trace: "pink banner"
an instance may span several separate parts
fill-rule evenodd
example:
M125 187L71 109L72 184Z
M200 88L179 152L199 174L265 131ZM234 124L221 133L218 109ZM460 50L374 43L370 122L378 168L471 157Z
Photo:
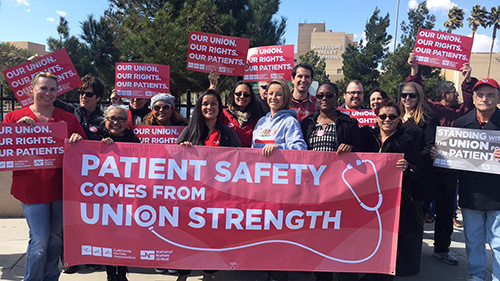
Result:
M38 123L31 127L24 124L10 124L4 123L0 124L0 171L25 170L52 168L62 168L64 148L64 141L67 135L67 123Z
M169 86L170 82L170 66L164 65L141 63L116 63L115 78L115 87L118 95L122 97L149 98L159 93L166 93L170 92Z
M424 29L420 28L418 34L414 49L414 53L416 56L416 63L418 64L431 66L455 70L460 70L464 63L468 63L470 58L473 42L473 38L449 33Z
M258 47L249 49L247 60L247 66L245 70L244 79L246 81L252 82L265 81L270 81L273 79L278 79L291 80L292 72L294 65L294 45L278 45L274 46Z
M375 126L377 122L377 117L372 109L343 109L339 107L338 110L343 113L350 116L352 118L356 119L358 122L360 127L365 126Z
M146 267L188 269L329 271L394 273L395 267L402 173L394 164L403 155L395 154L351 153L340 156L327 152L278 150L270 157L263 157L261 149L208 147L198 146L188 148L177 145L136 144L120 143L108 145L101 142L81 141L74 146L68 146L65 154L64 187L64 235L72 239L64 239L65 261L69 264L108 264Z
M2 71L13 91L16 97L23 107L33 104L33 98L29 96L31 82L36 73L43 71L47 71L56 76L58 80L58 95L60 95L71 90L79 87L82 83L74 66L65 49L62 49L50 54L40 57L36 63L26 62L20 65Z
M160 144L176 144L177 138L183 130L184 130L185 126L157 126L139 125L135 125L133 128L134 135L140 139L141 143Z
M244 73L250 39L234 37L191 31L190 35L188 55L188 62L187 69L200 72L209 72L215 69L218 73L226 75L238 75L242 76Z

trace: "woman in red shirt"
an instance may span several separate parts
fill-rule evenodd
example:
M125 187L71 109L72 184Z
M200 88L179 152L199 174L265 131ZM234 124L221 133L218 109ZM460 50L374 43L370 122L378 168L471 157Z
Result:
M57 280L60 274L58 266L62 245L62 230L63 226L62 213L62 168L46 169L14 171L11 189L11 194L21 202L29 228L30 239L27 251L24 280ZM80 124L74 115L54 107L54 103L56 99L58 90L57 77L47 72L40 72L35 75L31 83L30 92L35 102L30 106L8 113L2 123L23 123L34 127L36 123L61 122L67 123L69 141L73 143L86 136Z

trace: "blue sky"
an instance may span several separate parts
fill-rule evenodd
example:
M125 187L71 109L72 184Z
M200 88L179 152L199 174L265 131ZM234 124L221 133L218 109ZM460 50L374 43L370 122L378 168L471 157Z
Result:
M61 15L66 17L69 23L70 34L79 36L81 32L80 23L86 19L91 14L99 18L109 5L107 1L103 0L69 1L55 0L48 1L30 0L0 0L0 41L29 41L45 45L48 37L57 37L56 29ZM355 34L355 40L362 38L366 22L378 5L382 15L389 13L391 22L388 32L394 35L394 30L397 8L397 0L374 1L370 0L337 0L333 1L315 0L282 0L278 14L287 17L286 44L297 44L298 23L312 23L325 22L326 28L335 32L343 32ZM429 10L437 17L435 30L445 30L443 24L447 19L446 15L451 7L456 5L465 10L465 19L470 16L470 11L475 4L486 6L488 10L494 5L499 6L498 0L485 0L472 2L463 0L428 0ZM486 29L479 27L472 51L488 52L491 44L492 28ZM400 0L399 21L406 20L409 7L413 7L420 1L412 0ZM471 31L468 26L468 21L464 20L464 27L453 32L462 35L470 35ZM495 51L500 51L497 36ZM398 28L398 40L401 33Z

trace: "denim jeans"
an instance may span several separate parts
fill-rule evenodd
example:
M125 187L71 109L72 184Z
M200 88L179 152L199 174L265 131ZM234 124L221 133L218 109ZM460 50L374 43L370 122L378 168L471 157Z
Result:
M60 271L58 267L60 253L62 249L62 228L63 224L62 215L62 199L51 203L31 204L22 204L25 215L29 228L29 232L30 238L26 255L25 275L24 278L25 281L50 281L59 279Z
M489 243L493 253L493 281L499 281L500 275L500 211L484 211L462 208L463 221L467 255L469 264L467 269L468 273L484 280L486 279L488 274L487 269L486 247L485 242Z

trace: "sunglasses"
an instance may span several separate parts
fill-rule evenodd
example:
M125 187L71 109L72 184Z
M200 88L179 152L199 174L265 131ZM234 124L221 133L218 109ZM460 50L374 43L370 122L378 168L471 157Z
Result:
M245 92L244 93L242 92L235 92L234 94L239 97L241 97L243 94L243 97L247 98L250 97L250 94Z
M417 93L401 93L401 98L404 99L407 97L411 98L412 99L417 98Z
M127 121L127 118L121 117L117 117L112 116L108 117L105 117L106 120L110 122L114 122L123 123Z
M94 97L95 93L91 92L85 92L81 90L78 91L80 92L78 92L80 96L85 96L90 98Z
M261 87L261 88L265 90L267 89L267 85L265 84L259 86Z
M154 105L153 108L155 111L160 111L162 109L167 110L171 109L171 105L169 104L166 104L162 105Z
M316 97L318 100L322 100L325 96L327 99L331 99L337 96L337 94L329 93L331 94L317 94Z
M397 119L399 117L396 115L391 115L381 114L377 116L382 120L386 120L388 117L390 121L391 119L392 121Z

